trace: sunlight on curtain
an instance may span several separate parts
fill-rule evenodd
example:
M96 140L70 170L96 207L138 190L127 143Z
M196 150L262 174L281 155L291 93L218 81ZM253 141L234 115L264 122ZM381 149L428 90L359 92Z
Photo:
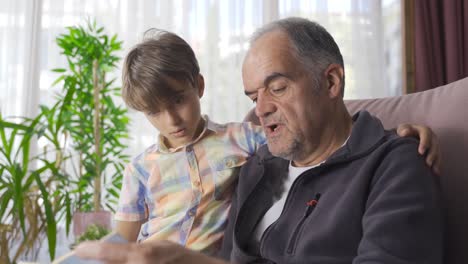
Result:
M400 95L402 86L401 57L401 10L400 1L386 0L355 0L347 1L337 0L295 1L279 0L279 17L298 16L305 17L319 22L333 35L339 46L344 57L346 76L345 98L350 99L382 97Z
M39 37L41 0L32 2L27 0L19 0L17 1L2 1L0 8L0 113L5 116L29 116L35 113L38 101L37 100L38 64L39 53L40 51L38 37Z

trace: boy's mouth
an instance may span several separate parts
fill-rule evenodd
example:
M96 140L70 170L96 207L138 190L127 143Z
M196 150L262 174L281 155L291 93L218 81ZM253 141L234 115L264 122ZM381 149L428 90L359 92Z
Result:
M186 132L186 129L184 128L180 128L182 129L178 129L173 132L169 133L172 135L176 137L181 137L185 136Z

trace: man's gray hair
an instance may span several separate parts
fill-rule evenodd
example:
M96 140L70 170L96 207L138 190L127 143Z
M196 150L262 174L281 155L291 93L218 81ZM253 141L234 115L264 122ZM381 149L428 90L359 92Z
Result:
M265 34L273 31L280 30L287 34L295 51L296 59L304 64L305 67L311 70L314 78L318 83L320 74L331 64L334 63L341 65L344 69L343 57L337 44L334 39L326 29L317 23L304 18L292 17L281 19L267 24L259 29L252 35L251 44ZM344 95L344 78L342 79L342 91Z

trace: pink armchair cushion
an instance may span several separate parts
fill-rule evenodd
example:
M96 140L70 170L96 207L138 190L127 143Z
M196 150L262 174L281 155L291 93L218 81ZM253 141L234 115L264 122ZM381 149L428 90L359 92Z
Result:
M351 115L364 108L382 120L386 128L393 128L402 123L410 123L423 124L431 127L438 137L441 145L442 159L441 177L440 178L446 212L446 252L445 263L468 263L468 109L468 77L447 85L423 92L396 97L362 100L351 100L345 102ZM251 110L245 120L252 121L258 124L258 120Z

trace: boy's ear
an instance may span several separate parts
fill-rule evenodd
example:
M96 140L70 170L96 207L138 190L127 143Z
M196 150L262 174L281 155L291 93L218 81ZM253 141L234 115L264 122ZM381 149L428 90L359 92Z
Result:
M199 98L201 98L203 96L204 92L205 82L204 84L204 79L203 75L199 74L197 78L197 86Z

